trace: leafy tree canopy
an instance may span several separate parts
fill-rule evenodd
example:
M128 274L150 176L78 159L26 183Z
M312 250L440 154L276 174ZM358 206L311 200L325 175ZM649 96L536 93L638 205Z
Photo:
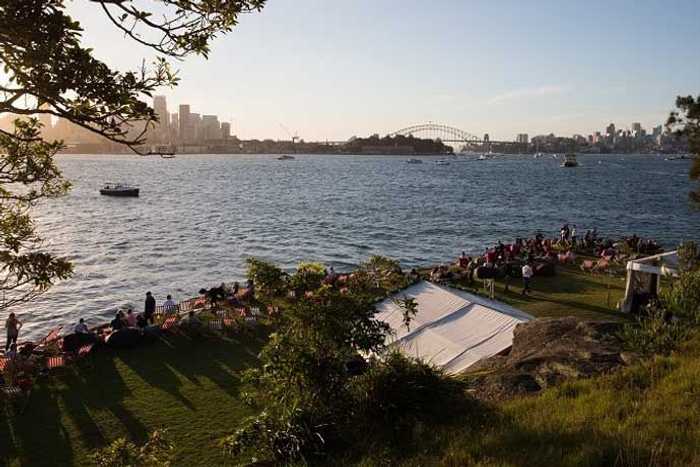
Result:
M0 130L0 277L0 310L29 299L49 287L54 281L68 277L72 271L68 262L45 252L30 215L30 210L39 200L60 196L70 188L52 159L62 146L62 142L44 142L41 137L41 125L34 117L61 118L114 142L125 144L134 149L144 141L145 133L157 120L157 115L146 101L158 87L177 85L178 78L166 59L178 59L192 54L207 57L212 39L236 26L240 14L260 10L266 0L81 0L102 6L106 22L123 31L125 36L153 50L158 55L152 64L134 71L118 72L93 56L93 51L82 44L82 27L66 11L67 3L63 0L0 0L0 115L23 117L14 121L14 130Z
M700 180L700 95L695 98L692 96L678 96L676 100L676 106L678 110L671 112L667 122L667 127L677 135L687 137L690 151L696 155L696 157L690 170L690 178L693 180ZM690 193L690 198L694 201L700 203L700 189Z

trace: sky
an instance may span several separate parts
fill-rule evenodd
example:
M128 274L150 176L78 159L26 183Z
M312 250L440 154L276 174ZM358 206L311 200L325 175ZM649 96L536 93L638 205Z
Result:
M232 122L232 132L242 138L288 139L291 132L308 141L340 141L356 135L386 134L414 124L432 122L450 125L479 136L489 132L491 139L513 140L518 133L572 135L601 131L610 121L625 129L638 120L647 129L664 122L678 95L700 94L700 0L579 0L472 0L270 0L262 12L243 16L236 30L215 40L209 59L193 56L175 64L182 81L176 89L163 89L172 113L180 103L190 104L193 112L219 115L220 120ZM156 54L124 37L108 21L98 6L84 0L73 0L68 10L85 27L84 39L100 59L121 70L135 69Z

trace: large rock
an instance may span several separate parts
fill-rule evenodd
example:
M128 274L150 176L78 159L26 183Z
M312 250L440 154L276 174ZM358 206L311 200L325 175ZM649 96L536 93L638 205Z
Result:
M507 355L495 356L481 361L469 368L464 376L473 394L480 399L493 400L505 399L521 394L533 393L571 378L589 377L607 372L625 363L622 352L622 344L617 336L622 323L599 321L582 321L572 317L552 319L539 319L518 325L514 331L513 346Z

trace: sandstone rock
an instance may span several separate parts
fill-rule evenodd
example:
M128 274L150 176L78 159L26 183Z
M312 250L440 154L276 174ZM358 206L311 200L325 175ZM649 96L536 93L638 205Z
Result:
M476 397L488 400L506 399L516 395L533 393L545 388L559 384L566 379L589 377L608 372L621 365L625 365L630 356L623 357L622 344L617 335L622 328L622 323L602 321L582 321L572 317L552 319L540 319L518 325L514 331L513 346L508 354L496 356L479 362L468 369L463 376L468 383L472 394Z

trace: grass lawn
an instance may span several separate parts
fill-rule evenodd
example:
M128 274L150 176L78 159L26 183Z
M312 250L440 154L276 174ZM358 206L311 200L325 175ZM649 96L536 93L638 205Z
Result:
M670 357L657 357L606 376L568 382L558 387L549 389L537 396L520 398L496 405L484 406L482 413L465 417L452 426L423 428L418 442L406 445L402 452L387 453L379 448L357 464L373 467L389 456L392 465L412 466L601 466L700 466L700 338L698 334Z
M0 464L19 465L83 465L87 463L86 455L121 435L138 442L143 442L151 431L160 427L169 428L168 438L175 446L176 465L222 465L225 461L216 442L234 429L241 418L250 414L249 409L239 398L238 383L241 370L256 364L256 356L264 340L263 331L238 338L214 339L196 342L184 337L173 337L153 345L131 350L102 350L89 357L88 365L66 368L38 382L31 396L30 403L24 414L16 415L3 406L0 416Z
M626 317L617 311L617 302L624 297L625 277L622 273L614 274L582 272L578 266L558 266L554 277L534 277L531 283L532 294L528 296L521 296L522 284L521 279L511 279L508 292L504 291L505 285L502 280L496 280L495 295L496 299L529 313L536 317L553 317L574 316L584 319L605 320L616 319L626 319ZM459 282L460 288L484 295L484 289L479 289L480 283L476 283L471 287L466 286L466 282Z
M195 342L183 337L174 337L153 345L129 351L102 350L90 357L90 365L66 368L38 382L25 413L16 415L0 404L0 459L11 465L85 465L90 452L123 435L140 444L153 429L168 427L170 440L175 446L175 465L221 465L226 463L217 441L235 429L240 419L250 414L250 409L241 401L238 383L241 370L256 364L256 356L265 339L264 330L240 337ZM461 428L442 435L436 456L418 457L415 465L445 460L447 456L477 452L481 449L499 448L514 436L523 450L530 439L540 442L566 434L566 438L575 445L579 436L587 436L586 430L572 431L557 424L571 425L576 417L593 417L601 415L598 405L606 409L616 396L612 393L595 397L605 398L582 409L569 397L559 400L558 393L549 391L544 397L506 405L505 412L520 427L509 432L463 439ZM624 278L586 274L573 267L559 268L556 277L538 278L533 282L534 293L529 297L520 296L520 282L513 281L511 292L503 293L503 283L496 285L497 298L537 316L559 316L570 315L595 319L616 319L622 316L613 309L623 293ZM542 414L552 399L557 401L560 412ZM472 447L457 451L446 439ZM575 390L582 398L593 389Z

